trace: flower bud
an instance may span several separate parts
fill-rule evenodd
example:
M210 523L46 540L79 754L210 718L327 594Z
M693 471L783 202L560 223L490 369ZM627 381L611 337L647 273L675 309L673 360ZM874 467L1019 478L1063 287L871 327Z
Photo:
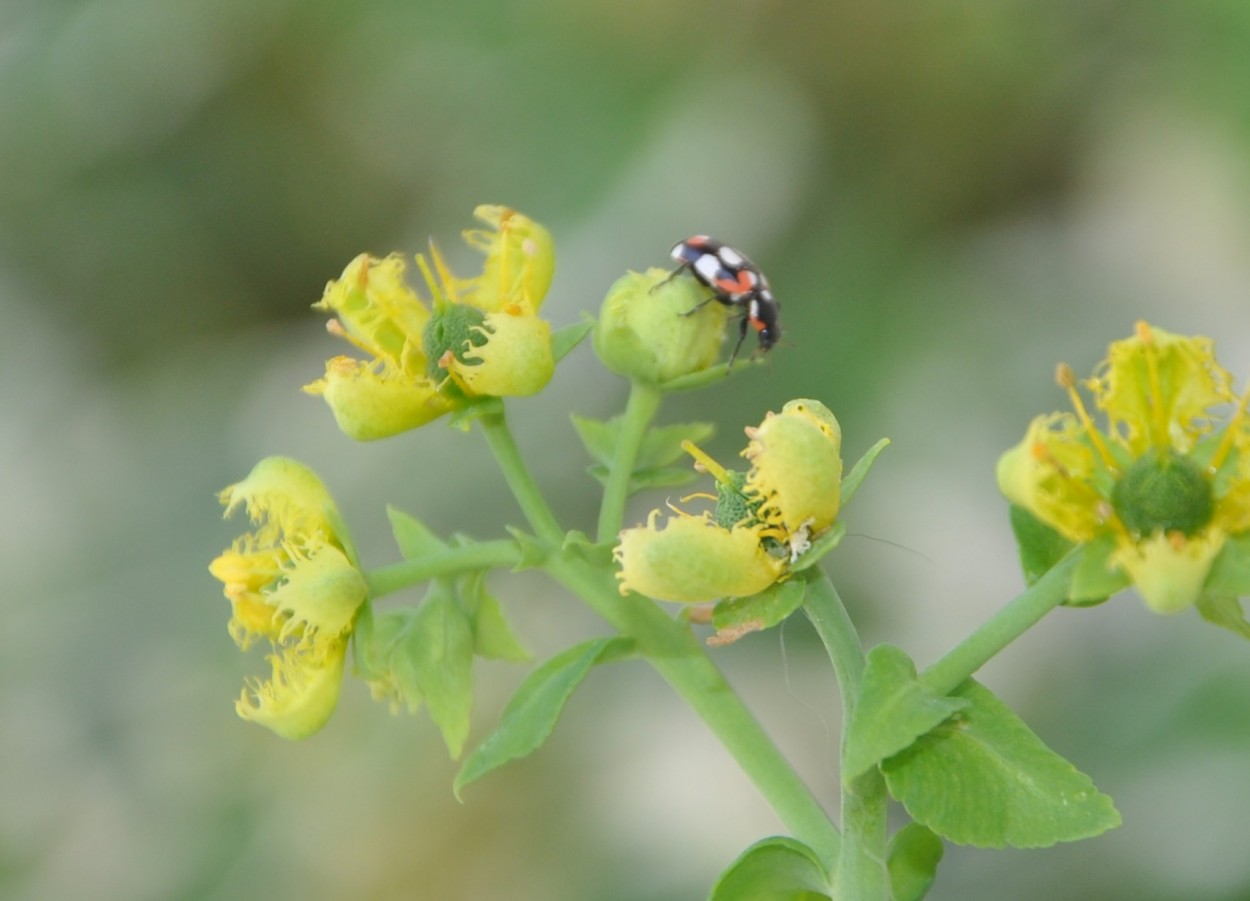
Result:
M607 293L594 334L594 348L605 366L620 375L657 385L710 368L717 363L729 313L725 305L709 300L707 291L691 278L670 278L670 273L652 267L645 273L630 272L616 281Z

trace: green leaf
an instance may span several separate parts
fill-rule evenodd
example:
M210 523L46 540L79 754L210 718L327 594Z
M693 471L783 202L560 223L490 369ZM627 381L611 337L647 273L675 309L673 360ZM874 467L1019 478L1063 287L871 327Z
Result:
M1224 546L1216 557L1203 587L1204 592L1215 596L1250 597L1250 534L1227 538Z
M866 666L844 744L842 780L846 785L883 760L909 747L916 739L932 730L968 705L969 701L935 694L917 682L915 665L900 648L883 644L872 648L867 655Z
M460 756L469 731L472 696L472 666L474 639L472 627L453 594L440 579L431 586L430 593L417 609L403 639L403 653L410 659L412 670L425 698L431 718L439 728L453 760ZM408 672L394 654L391 664L397 675Z
M700 475L691 468L668 467L634 472L631 476L626 490L631 495L648 488L663 487L674 487L687 484L696 480ZM595 464L587 468L588 473L601 484L606 485L609 471L607 466Z
M737 640L747 634L771 628L784 620L802 605L806 592L806 583L802 580L790 580L774 585L752 596L722 600L713 607L712 622L718 633L708 640L709 645L724 645Z
M890 443L889 438L882 438L871 447L852 467L844 477L841 483L841 504L845 507L858 490L864 479L878 456Z
M578 435L591 458L604 466L610 465L615 455L615 448L619 440L621 416L605 421L572 414L571 419Z
M616 659L632 651L633 641L622 638L600 638L571 647L540 665L524 680L504 711L498 728L468 755L454 783L454 791L458 799L464 787L510 761L527 756L539 748L551 734L567 701L595 664Z
M1240 600L1236 596L1220 595L1212 595L1205 592L1197 600L1197 609L1202 617L1213 624L1229 630L1243 637L1250 639L1250 622L1247 622Z
M1095 836L1120 824L1120 817L1110 798L1098 792L1089 778L1064 759L1050 750L1010 709L979 683L969 679L952 694L971 703L964 711L914 742L908 749L881 763L891 795L902 802L914 820L953 842L983 847L1039 847Z
M1021 506L1012 503L1009 509L1010 524L1017 541L1020 560L1026 583L1032 585L1055 565L1073 547L1073 543L1036 517L1033 513Z
M583 312L583 320L560 328L554 331L552 335L552 348L554 358L558 361L562 359L570 352L594 329L595 319Z
M793 563L790 568L791 574L803 571L814 565L839 545L846 532L845 524L838 520L828 529L823 532Z
M771 837L752 845L720 876L709 897L709 901L815 901L832 898L832 887L816 853L796 839L785 837Z
M1105 535L1088 543L1073 574L1068 593L1067 605L1080 607L1093 606L1103 602L1129 585L1128 577L1121 571L1111 566L1110 559L1115 550L1115 538L1111 535Z
M353 633L355 671L368 683L380 699L390 700L393 712L402 707L412 714L418 711L424 699L416 666L417 648L421 638L412 627L418 611L412 606L361 617Z
M406 559L411 560L439 553L448 549L448 545L417 519L393 506L387 505L387 514L392 526L392 531L401 554Z
M691 422L652 427L647 432L639 448L636 470L644 470L665 467L684 457L682 442L687 441L698 444L707 440L715 433L715 425L704 422Z
M507 621L499 602L491 595L483 591L471 616L475 653L481 657L512 662L524 662L532 659L532 655L519 641Z
M890 839L887 862L891 888L892 901L921 901L928 892L936 876L936 869L944 854L944 847L941 839L928 829L917 823L908 823Z

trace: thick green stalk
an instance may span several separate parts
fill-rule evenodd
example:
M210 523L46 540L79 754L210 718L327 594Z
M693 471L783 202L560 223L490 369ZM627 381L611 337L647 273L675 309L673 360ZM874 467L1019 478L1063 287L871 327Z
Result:
M569 553L552 558L544 565L555 578L584 600L621 633L637 640L640 653L696 712L727 749L795 837L809 846L829 865L838 858L839 834L827 814L724 678L687 625L673 619L654 602L633 593L622 598L612 575L596 564Z
M509 427L501 403L497 412L484 414L479 419L484 435L509 486L530 525L538 536L557 547L563 543L565 532L556 519L539 487L523 461Z
M602 544L614 541L622 526L625 504L629 494L629 486L641 444L663 398L663 392L655 386L635 380L631 384L631 389L605 487L598 522L597 540Z
M365 573L370 597L376 599L403 588L439 577L450 576L492 568L513 567L520 563L523 552L513 540L497 540L486 542L477 542L460 547L454 547L442 552L379 568Z
M947 694L971 676L994 656L1067 598L1073 573L1080 561L1082 552L1079 548L1071 552L1032 585L996 613L967 638L921 674L920 681L927 687L941 694Z
M888 901L890 896L886 862L888 797L883 778L875 768L857 779L844 783L841 808L842 842L835 875L838 897L863 901ZM864 651L853 623L827 574L815 567L806 571L807 587L804 608L826 648L834 668L842 703L843 741L859 694L865 663Z

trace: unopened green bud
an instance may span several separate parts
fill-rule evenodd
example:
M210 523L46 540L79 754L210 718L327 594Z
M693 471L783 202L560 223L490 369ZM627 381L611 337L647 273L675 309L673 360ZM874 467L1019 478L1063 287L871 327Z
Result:
M665 270L653 268L644 273L630 272L615 282L606 296L594 335L594 349L606 367L620 375L657 385L711 368L717 363L730 311L722 304L709 300L708 292L691 277L673 277Z

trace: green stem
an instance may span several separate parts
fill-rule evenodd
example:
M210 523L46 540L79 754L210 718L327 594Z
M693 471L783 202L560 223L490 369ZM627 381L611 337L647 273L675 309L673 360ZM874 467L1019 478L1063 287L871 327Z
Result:
M486 542L477 542L419 558L382 567L365 573L370 597L376 599L406 587L438 577L502 567L514 567L521 562L522 550L513 540L497 540Z
M841 804L842 842L835 876L839 897L867 901L886 901L890 897L886 858L888 797L883 778L874 767L867 773L844 784ZM854 625L828 576L816 566L805 572L807 587L804 608L826 648L834 668L842 704L843 742L858 697L865 665L864 651Z
M631 384L631 389L605 487L598 523L598 541L605 544L614 541L622 526L625 505L629 494L629 486L641 444L663 398L663 392L655 386L635 380Z
M1073 573L1081 561L1082 547L1071 552L1032 585L1001 609L963 641L920 675L921 684L940 694L948 694L972 675L994 656L1067 598Z
M530 525L537 535L557 547L563 543L565 531L557 521L540 489L522 459L506 419L503 407L501 402L497 412L490 412L479 417L484 435L507 482Z
M813 849L829 865L837 858L840 841L835 825L726 680L686 624L673 619L655 603L634 593L622 598L612 575L596 564L572 554L560 554L543 564L555 578L584 600L621 633L637 640L640 653L690 706L703 719L795 837Z

